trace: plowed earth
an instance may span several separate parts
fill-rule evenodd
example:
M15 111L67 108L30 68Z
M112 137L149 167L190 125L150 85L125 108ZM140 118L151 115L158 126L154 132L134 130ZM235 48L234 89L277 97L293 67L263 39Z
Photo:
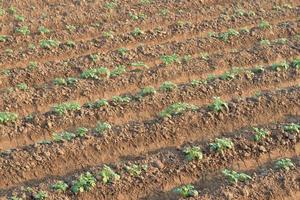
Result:
M31 0L2 0L0 6L0 199L22 200L99 199L133 200L188 199L215 200L232 199L281 200L300 199L300 3L295 0L196 0L126 0L122 1L84 0L45 1ZM246 174L250 177L233 182L224 174L225 169ZM78 192L74 187L87 172L91 174L93 183L81 181L82 186ZM195 146L200 157L189 159L186 149ZM212 145L221 140L232 144L219 151ZM68 103L77 103L68 109L57 111L57 107ZM178 106L173 113L163 116L173 106ZM278 164L288 159L289 167ZM52 186L60 182L60 190ZM43 42L51 45L43 48ZM87 72L92 73L89 77L84 76ZM41 32L42 25L47 31ZM78 130L84 130L80 136Z

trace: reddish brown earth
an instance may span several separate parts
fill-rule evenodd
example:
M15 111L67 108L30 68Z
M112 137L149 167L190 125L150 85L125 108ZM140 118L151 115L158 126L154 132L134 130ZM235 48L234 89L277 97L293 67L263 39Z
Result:
M245 1L241 0L134 0L130 1L78 0L70 1L2 0L0 7L0 199L25 200L114 199L119 200L204 199L281 200L300 199L300 5L298 1L266 0ZM125 71L115 76L100 76L96 78L82 78L82 72L103 66L112 74L119 65L124 65ZM96 179L92 187L75 194L74 187L76 180L88 171ZM251 179L233 184L221 173L225 168L249 175ZM178 102L196 106L162 117L159 113ZM221 152L214 151L210 144L220 138L228 138L234 146ZM54 139L54 134L76 133L79 127L86 127L85 135L59 141ZM56 113L54 107L67 102L77 102L81 107L60 114ZM194 146L200 147L201 160L188 160L184 149ZM104 184L101 172L107 166L121 177ZM191 197L179 195L175 190L190 184L199 195ZM148 167L135 177L125 168L134 164ZM278 160L289 158L293 166L288 170L278 168ZM40 45L42 40L50 39L61 42L56 47L44 48ZM67 185L64 191L58 192L51 186L61 180ZM265 130L265 135L257 141L253 139L256 132L254 128ZM173 83L175 88L165 92L160 86L167 81ZM56 84L57 78L77 80L72 84ZM219 111L211 108L216 104L215 97L220 97L223 103ZM154 93L141 95L142 88L153 86ZM174 55L176 60L167 65L162 57ZM16 119L5 121L4 112L16 114ZM109 124L108 129L99 134L99 122ZM115 96L130 97L127 102L115 102ZM30 32L23 35L16 30L27 26ZM43 34L38 31L42 25L51 31ZM108 102L100 107L98 102L104 99ZM140 62L147 67L138 67L133 65ZM143 32L137 35L132 34L134 30ZM295 126L293 130L286 130L291 125Z

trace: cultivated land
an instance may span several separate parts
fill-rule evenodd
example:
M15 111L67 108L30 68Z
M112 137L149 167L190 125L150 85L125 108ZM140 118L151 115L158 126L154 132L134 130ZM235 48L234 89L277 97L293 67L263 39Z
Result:
M230 199L283 200L300 199L300 3L295 0L121 0L46 0L1 0L0 8L0 200L71 200L75 199L86 200L96 199L114 200L167 200L180 199L219 200Z

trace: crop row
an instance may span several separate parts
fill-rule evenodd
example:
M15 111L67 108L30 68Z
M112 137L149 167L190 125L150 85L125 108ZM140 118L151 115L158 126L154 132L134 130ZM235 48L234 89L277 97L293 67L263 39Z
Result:
M76 121L76 127L79 125L95 123L99 120L106 121L113 121L117 124L127 123L130 120L140 120L148 119L155 116L168 105L181 101L192 103L197 102L199 106L211 103L211 99L215 96L219 96L228 100L225 94L241 91L240 95L256 94L258 97L261 93L261 90L276 88L288 82L288 85L293 85L298 83L299 75L297 60L288 65L284 62L280 64L274 64L266 68L258 67L248 70L235 68L218 76L209 76L207 79L193 80L187 83L177 85L170 82L163 83L159 88L149 87L145 87L135 94L130 94L118 96L114 96L111 100L105 99L101 99L81 105L75 102L67 102L53 107L49 112L38 114L32 114L18 121L16 113L2 112L2 122L7 125L2 125L3 133L1 137L3 150L7 148L6 141L12 142L10 148L15 146L14 141L18 141L18 145L32 143L27 138L27 134L31 133L31 140L36 141L40 140L45 137L47 140L52 131L62 130L70 126ZM10 124L9 121L16 121L15 125ZM147 109L148 115L142 115L142 114ZM24 142L21 142L20 138L24 138ZM276 70L281 69L281 71Z
M137 121L117 126L113 126L105 135L90 135L85 138L74 138L72 142L54 143L47 143L37 144L14 150L7 154L2 154L0 161L1 166L0 173L3 178L0 186L6 188L26 180L39 179L50 173L54 176L58 176L66 173L99 163L105 163L117 161L122 157L128 155L137 156L145 151L149 152L170 145L182 145L187 139L192 142L196 140L207 139L218 136L220 132L226 132L239 129L250 124L259 124L268 123L282 119L286 115L299 115L299 88L294 87L264 94L257 98L236 99L227 103L228 108L220 112L211 111L210 108L204 107L191 111L176 115L166 119L156 118L141 122ZM19 177L19 170L27 175L13 180L8 178L14 176ZM63 169L61 168L67 164L69 168ZM6 176L8 171L11 176Z
M300 131L299 125L286 123L282 123L259 127L244 129L234 134L230 133L227 138L218 138L214 139L209 142L197 142L190 145L188 142L179 149L166 151L162 153L156 153L149 156L138 161L125 161L111 165L102 165L92 168L88 171L81 172L71 178L65 177L62 179L53 179L39 186L49 192L36 191L39 187L27 188L23 192L33 196L40 193L51 193L56 196L65 195L74 195L92 190L90 193L96 192L92 189L96 186L108 195L114 195L107 192L108 189L121 187L129 190L135 187L134 181L143 180L142 183L147 183L147 179L150 180L153 175L157 177L161 174L167 173L172 177L165 180L169 181L175 176L183 175L192 176L195 181L200 174L211 173L211 171L224 168L223 173L230 183L234 183L246 181L242 177L248 177L245 179L253 179L244 174L225 169L229 167L234 169L238 169L237 162L242 160L246 161L254 158L258 159L262 158L265 154L269 153L273 159L277 159L281 157L272 153L287 146L289 150L299 143L299 136L297 136ZM288 171L295 168L294 161L285 158L281 158L274 163L275 168ZM267 137L262 138L258 141L256 137L258 133L257 130L263 131L268 133ZM186 197L182 192L183 187L192 188L188 185L176 189L175 191ZM172 158L172 162L163 159L168 156ZM158 180L161 184L164 179ZM145 186L149 189L152 186ZM137 184L141 185L141 182Z
M14 52L12 49L5 50L0 57L3 64L8 64L13 60L15 65L19 65L17 61L22 61L23 64L33 60L44 59L46 55L49 62L49 56L55 56L55 59L59 58L66 54L72 55L85 54L100 48L103 52L112 49L125 48L142 42L146 44L155 41L156 44L157 40L166 41L167 38L172 39L177 35L190 34L198 34L208 30L213 31L220 31L222 25L216 28L214 24L218 22L218 19L214 19L206 22L198 22L194 23L184 22L179 24L175 23L167 27L163 27L153 30L142 30L137 28L126 34L114 34L108 31L106 31L104 35L100 36L99 38L77 43L74 47L69 47L66 40L61 44L59 49L58 47L60 42L53 39L41 41L40 46L35 46L31 49L26 49ZM291 12L283 13L279 13L276 11L271 11L267 13L262 13L261 15L242 19L245 19L234 23L233 27L240 27L253 25L258 23L264 15L266 20L274 20L275 16L277 18L275 21L283 17L286 19L294 19L298 9L292 9ZM228 27L228 23L226 23L226 27Z

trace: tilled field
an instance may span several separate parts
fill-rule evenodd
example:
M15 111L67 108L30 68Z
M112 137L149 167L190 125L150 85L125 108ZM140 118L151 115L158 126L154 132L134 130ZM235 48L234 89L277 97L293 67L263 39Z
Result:
M0 6L0 200L46 199L55 200L79 199L86 200L137 200L210 199L281 200L300 199L300 3L295 0L133 0L66 0L62 1L50 0L2 0Z

